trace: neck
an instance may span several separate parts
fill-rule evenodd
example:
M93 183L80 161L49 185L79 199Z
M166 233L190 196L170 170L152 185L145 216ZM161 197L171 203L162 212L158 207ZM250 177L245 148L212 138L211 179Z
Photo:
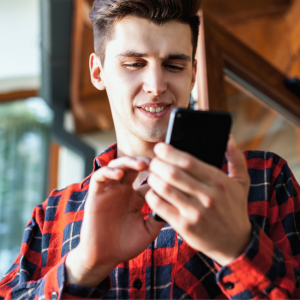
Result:
M138 158L136 157L143 158L147 158L151 159L155 157L155 155L153 151L153 149L156 144L156 142L150 142L142 140L136 136L130 135L130 137L127 136L123 134L118 135L117 133L117 141L118 149L117 156L119 157L128 156Z
M123 134L117 135L117 157L129 156L130 157L139 158L145 161L149 164L155 156L153 149L157 142L150 142L144 141L135 136L130 135L130 137ZM138 188L149 175L148 169L144 171L139 173L133 185L134 189Z

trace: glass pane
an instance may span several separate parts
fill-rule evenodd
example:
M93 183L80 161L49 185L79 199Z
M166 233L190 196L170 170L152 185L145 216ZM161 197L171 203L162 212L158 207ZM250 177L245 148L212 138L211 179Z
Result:
M300 128L272 108L248 90L241 86L237 82L226 76L226 91L228 103L228 107L234 118L232 132L240 149L245 150L258 150L274 152L279 155L287 161L295 176L299 184L300 181Z
M37 205L44 201L46 193L46 180L50 126L52 115L51 111L41 98L33 98L23 101L0 104L0 241L0 278L9 269L19 252L24 229L31 217L32 209Z

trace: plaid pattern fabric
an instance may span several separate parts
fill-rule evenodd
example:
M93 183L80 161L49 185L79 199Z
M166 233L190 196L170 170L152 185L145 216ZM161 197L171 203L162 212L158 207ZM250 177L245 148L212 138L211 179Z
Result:
M248 209L253 228L251 243L244 254L225 267L221 267L203 254L192 249L168 224L163 228L155 241L142 253L134 259L117 266L110 275L99 287L94 289L65 284L65 272L64 265L67 253L77 246L79 242L85 202L89 185L89 177L80 184L74 184L61 191L53 191L48 199L41 205L34 209L31 220L26 227L20 253L14 264L0 283L0 299L78 299L82 298L115 299L270 299L300 298L300 216L300 189L285 161L273 153L254 151L245 151L251 182L248 204ZM116 157L116 144L95 159L94 171ZM146 204L143 209L145 217L152 212ZM224 160L223 171L227 173L227 164Z

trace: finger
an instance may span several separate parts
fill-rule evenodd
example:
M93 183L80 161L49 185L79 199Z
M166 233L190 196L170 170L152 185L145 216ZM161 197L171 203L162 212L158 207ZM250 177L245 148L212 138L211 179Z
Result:
M123 179L122 177L121 183L123 184L127 184L132 185L135 180L137 177L139 173L140 172L129 170L127 172L126 170Z
M167 163L178 167L184 170L191 175L201 181L205 183L211 185L214 179L221 171L215 167L204 162L200 160L188 153L179 150L170 145L164 144L165 143L160 143L155 146L154 151L157 157L161 160Z
M110 162L108 166L112 168L119 168L125 171L126 171L124 176L121 181L121 183L126 184L133 184L133 183L138 175L138 172L146 170L148 166L147 162L140 159L137 159L129 157L122 157L117 159Z
M249 181L249 177L247 167L246 160L244 155L241 150L239 150L236 146L236 144L232 135L231 134L228 142L226 155L228 160L228 167L229 177L236 180L241 182L246 183Z
M151 163L149 168L150 172L157 176L163 181L183 192L189 195L197 197L200 194L205 193L209 193L210 188L207 184L202 182L198 179L195 178L178 167L164 162L156 158L154 158Z
M137 158L127 157L121 157L111 161L110 162L108 165L108 167L113 168L118 168L126 170L130 170L141 171L145 170L148 166L148 163L140 158L136 159Z
M185 217L189 217L195 210L195 208L201 206L200 201L198 201L193 197L191 197L168 184L155 175L151 174L148 179L148 183L154 192L163 199L178 209L181 215Z
M119 169L115 169L107 167L102 167L93 174L91 178L89 189L89 194L97 194L103 192L104 189L108 180L121 180L124 175L124 171Z
M176 223L179 218L179 211L173 206L167 202L165 201L160 197L151 189L150 189L146 195L146 201L151 209L154 211L162 218L170 224L176 224ZM153 216L149 217L153 219Z

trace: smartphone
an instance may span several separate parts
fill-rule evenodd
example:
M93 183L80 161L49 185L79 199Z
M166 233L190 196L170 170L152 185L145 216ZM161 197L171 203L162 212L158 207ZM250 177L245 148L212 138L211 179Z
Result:
M232 123L232 118L230 114L225 112L205 111L199 111L188 109L176 108L171 111L165 142L167 144L169 144L180 150L187 152L199 159L220 169L224 158ZM156 221L163 221L154 211L152 214Z

